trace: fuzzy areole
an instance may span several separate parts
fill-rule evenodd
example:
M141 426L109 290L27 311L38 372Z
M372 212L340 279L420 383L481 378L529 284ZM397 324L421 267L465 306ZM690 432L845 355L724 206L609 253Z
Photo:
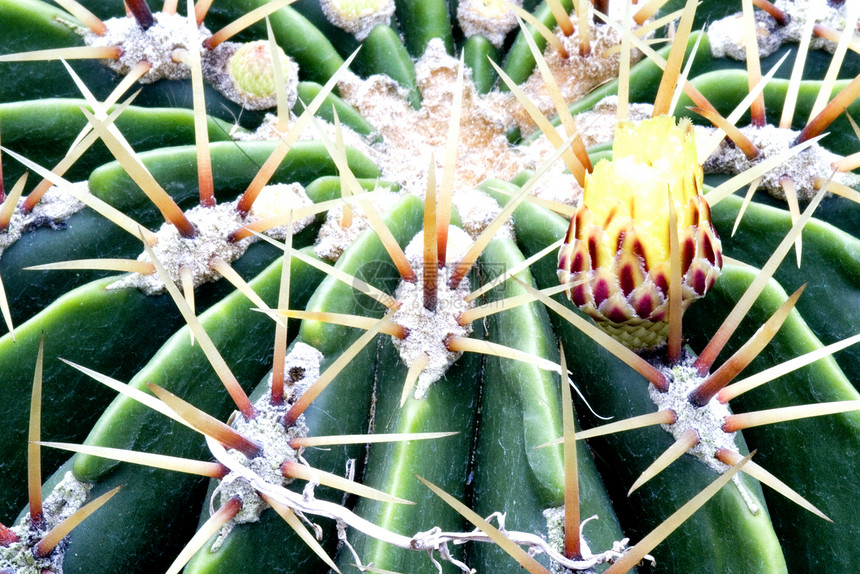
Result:
M122 75L128 74L139 62L148 62L152 67L139 79L140 83L152 83L163 79L176 80L190 78L190 68L177 57L176 51L188 51L194 43L203 58L207 52L201 42L212 35L202 24L197 31L196 38L190 39L188 18L180 15L157 12L153 14L155 24L144 31L133 17L113 18L106 21L107 33L101 36L88 31L83 37L88 45L93 46L120 47L120 57L116 60L103 60L103 64Z
M272 374L268 378L267 391L254 404L256 415L253 419L247 420L237 412L231 417L232 425L240 434L259 443L262 447L259 455L251 460L241 453L232 449L227 451L264 481L277 485L288 485L292 480L284 477L280 467L287 461L295 462L299 460L299 452L289 446L290 439L308 436L308 429L302 414L293 425L285 427L283 423L284 416L296 399L319 378L323 355L312 346L298 342L285 359L284 372L287 383L284 401L274 405L271 400ZM221 531L211 550L215 552L235 525L257 521L260 515L268 506L251 486L244 479L228 473L221 481L211 502L217 496L222 505L236 495L243 502L241 510Z
M451 336L467 337L471 332L471 325L461 325L457 320L460 314L472 306L464 300L470 291L469 282L466 278L454 289L448 288L448 280L455 267L455 263L438 269L438 284L436 310L432 311L425 308L423 283L425 274L423 256L424 234L422 231L412 239L405 249L406 256L417 275L417 282L401 281L395 292L395 299L401 304L390 320L408 329L406 339L393 338L393 342L405 364L410 366L424 355L430 360L419 376L414 393L416 399L423 398L432 384L442 377L448 369L463 353L447 350L446 341ZM459 262L472 242L468 235L457 227L450 226L448 233L448 257L450 262Z
M54 550L43 557L35 556L33 550L44 534L70 516L85 504L93 484L82 482L75 478L72 472L67 472L63 478L53 489L43 502L43 524L35 528L30 524L29 513L10 529L17 536L19 540L7 545L0 544L0 572L10 571L14 574L63 574L63 559L67 544L61 542Z

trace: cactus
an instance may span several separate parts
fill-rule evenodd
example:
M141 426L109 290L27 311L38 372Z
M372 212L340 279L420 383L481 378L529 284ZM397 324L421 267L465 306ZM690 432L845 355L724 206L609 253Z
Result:
M0 0L0 128L2 180L0 383L4 393L0 521L0 572L287 571L509 572L627 571L686 572L856 572L860 524L853 511L860 432L858 322L860 251L856 162L857 56L849 41L860 14L852 2L821 1L817 27L804 14L815 2L655 2L448 2L436 0L290 2L253 0L151 8L143 1L103 2ZM789 49L779 42L800 42L744 114L731 112ZM651 36L630 31L677 10L668 47L664 21ZM713 124L729 135L722 143L704 128ZM741 39L760 28L756 49ZM229 22L251 16L238 35Z

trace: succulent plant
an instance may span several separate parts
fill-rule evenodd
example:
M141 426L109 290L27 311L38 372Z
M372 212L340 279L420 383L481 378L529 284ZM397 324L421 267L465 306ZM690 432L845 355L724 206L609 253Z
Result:
M0 0L0 134L3 177L0 239L2 416L7 430L0 444L0 572L239 571L506 571L856 572L860 523L854 512L860 447L858 316L860 293L857 96L860 92L856 3L746 0L665 2L358 0L165 3L155 12L142 1L86 1Z

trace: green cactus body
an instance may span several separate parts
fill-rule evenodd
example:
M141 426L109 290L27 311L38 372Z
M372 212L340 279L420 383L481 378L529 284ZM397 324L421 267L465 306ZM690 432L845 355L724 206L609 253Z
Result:
M258 240L233 266L272 310L281 297L283 329L225 280L195 287L195 314L240 385L257 405L295 437L432 432L459 433L433 439L285 448L285 465L264 479L253 463L226 469L242 457L124 395L117 397L86 374L95 370L148 394L152 382L242 432L254 417L234 409L201 345L167 296L105 287L117 280L104 270L30 271L26 267L75 259L144 258L138 238L89 208L21 235L1 252L0 274L15 331L0 337L1 416L8 429L0 443L0 572L16 571L3 557L26 526L28 416L34 357L45 336L41 439L216 461L203 477L43 447L44 496L69 473L92 486L90 500L122 484L122 491L73 530L49 556L67 573L166 571L196 530L236 506L236 517L197 547L184 571L198 574L244 570L266 572L355 572L357 562L384 572L519 572L523 568L497 543L416 479L416 475L446 490L538 558L519 558L530 572L602 571L642 538L736 462L683 455L630 494L631 484L675 441L671 421L577 442L582 553L564 555L564 501L571 461L564 458L559 342L581 400L574 395L577 435L607 422L653 413L659 385L621 351L610 351L559 314L578 314L559 286L557 247L526 265L525 260L564 238L598 159L610 159L618 100L606 100L627 83L631 118L645 118L658 97L663 65L634 54L626 83L618 78L619 55L580 54L579 35L559 38L570 54L566 59L536 30L478 30L458 24L459 2L398 0L361 32L327 18L331 7L304 0L268 14L274 40L297 67L296 102L290 119L247 110L207 88L196 129L189 55L174 50L172 62L188 74L172 80L141 79L141 92L114 122L145 169L182 210L207 209L202 189L208 156L218 209L224 207L272 166L272 182L300 183L315 204L344 198L326 224L344 231L343 253L327 272L311 248L324 215L293 237L289 274L280 267L283 250ZM726 432L729 447L771 473L834 522L830 523L743 473L651 551L657 566L639 565L642 572L857 572L860 523L852 511L860 473L860 414L845 412ZM860 409L858 325L860 302L860 221L856 174L835 173L838 196L824 198L802 233L802 264L782 262L709 372L714 373L800 286L809 285L772 339L737 379L846 339L845 349L739 396L719 415L727 429L734 414L841 400L845 410ZM18 52L82 47L103 41L76 17L36 0L0 0L0 142L46 170L60 163L82 130L90 107L60 62L15 61ZM717 199L712 190L733 176L706 174L702 193L729 265L683 318L684 352L670 361L662 347L641 354L665 376L679 373L701 353L792 226L794 208L759 191L747 207L740 192ZM480 237L482 227L514 197L513 224L485 244L468 282L443 288L471 310L452 317L464 331L442 333L432 342L451 363L428 383L405 346L418 327L400 324L407 293L438 272L423 261L444 234ZM747 1L729 0L699 6L688 37L676 23L691 81L671 114L704 123L688 106L704 107L697 91L726 117L750 90L747 63L713 55L712 49L734 51L704 26L742 10ZM62 176L151 231L165 220L122 164L97 141ZM558 152L553 166L543 164L571 134L541 81L527 33L547 58L587 145L591 156ZM344 366L327 387L298 415L304 372L291 371L289 360L309 346L323 355L318 371ZM816 45L807 58L792 127L806 126L831 58ZM209 35L268 1L215 2L198 28L204 62L219 50ZM840 109L821 144L849 166L856 149L857 98ZM792 55L764 90L766 130L775 124L791 90ZM69 61L97 99L106 98L123 77L96 61ZM294 478L304 472L345 476L384 493L372 500ZM447 122L461 50L466 65L459 147L446 145ZM371 210L352 193L379 199L390 188L400 202L378 211L393 240L375 229L345 233ZM530 120L493 64L531 97L549 124L562 125L553 143ZM308 121L278 166L267 165L307 105L321 96L321 128ZM232 52L268 49L266 22L259 21L228 40ZM272 93L274 76L262 61L238 71L246 91ZM837 73L832 95L855 92L860 59L849 49ZM3 194L28 170L25 197L42 178L2 151ZM583 2L524 3L524 8L551 29L556 26L555 3L569 12ZM119 1L95 0L85 6L101 19L115 17L139 33ZM621 42L623 27L600 24L587 14L594 47ZM275 397L271 369L286 349L286 403ZM257 493L293 511L294 523L315 524L318 531L293 530ZM442 328L442 312L423 290L428 333ZM343 366L337 360L371 328L382 331ZM467 303L462 297L519 265L521 271ZM792 30L756 10L773 43ZM762 46L765 72L794 46ZM538 199L518 195L541 170L550 183L535 183ZM424 250L404 247L422 234L422 221L432 224ZM756 142L755 113L734 122ZM422 205L433 169L438 206ZM845 10L850 33L856 8L832 1L826 10ZM814 175L785 171L814 194ZM381 290L377 300L354 289L361 281ZM673 61L672 47L655 43L658 59ZM655 18L694 3L670 1ZM444 223L448 191L454 195L450 229ZM447 278L462 256L449 246ZM818 165L819 188L830 174L829 160ZM800 21L793 2L776 3ZM407 378L418 379L417 391L402 388ZM259 520L243 521L259 503ZM347 71L338 68L360 47ZM363 18L366 2L350 5Z

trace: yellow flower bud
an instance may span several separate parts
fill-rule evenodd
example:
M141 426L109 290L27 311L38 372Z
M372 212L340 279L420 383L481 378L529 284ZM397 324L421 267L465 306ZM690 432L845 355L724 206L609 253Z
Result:
M708 204L700 193L703 182L702 167L698 164L692 128L686 119L676 126L673 117L661 116L635 125L624 123L617 128L612 161L601 161L587 177L582 204L571 221L566 240L559 254L559 277L562 283L582 281L567 292L572 301L608 332L632 348L639 350L651 349L664 343L668 332L668 288L670 276L669 200L670 196L677 216L681 262L683 309L710 289L718 276L722 263L720 242L711 222Z

